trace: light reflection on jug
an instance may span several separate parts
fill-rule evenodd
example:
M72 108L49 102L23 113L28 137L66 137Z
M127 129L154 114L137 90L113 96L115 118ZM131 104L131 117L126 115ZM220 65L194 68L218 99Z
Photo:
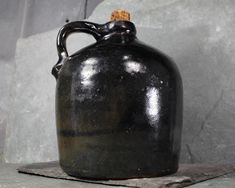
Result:
M81 69L81 83L82 87L87 88L92 86L93 85L92 78L98 71L98 67L97 65L98 61L94 58L90 58L86 60L87 61L82 62Z
M129 74L140 73L145 73L146 67L140 63L133 61L126 61L128 62L124 62L126 72L131 73Z
M149 87L151 88L147 88L146 97L146 113L150 123L150 125L157 128L158 124L159 116L160 115L159 113L161 109L160 102L160 95L158 89L154 87Z

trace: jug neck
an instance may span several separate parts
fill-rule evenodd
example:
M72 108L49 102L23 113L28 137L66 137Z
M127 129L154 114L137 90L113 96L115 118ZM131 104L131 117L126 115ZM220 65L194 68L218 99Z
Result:
M103 34L101 38L101 40L108 40L114 42L120 43L127 42L136 38L136 30L135 26L132 22L126 21L112 21L105 24L99 29L103 30L101 31Z

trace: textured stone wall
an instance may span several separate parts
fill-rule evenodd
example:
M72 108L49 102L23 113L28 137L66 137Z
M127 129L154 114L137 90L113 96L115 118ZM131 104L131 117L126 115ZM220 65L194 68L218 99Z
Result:
M109 15L110 11L116 8L124 8L128 10L132 13L132 19L137 26L139 39L161 50L173 58L178 66L182 75L184 87L184 121L182 145L181 162L198 163L233 163L235 158L235 118L234 114L235 110L235 102L234 93L235 85L234 81L235 77L234 70L235 72L235 37L234 33L235 23L235 1L231 0L160 0L149 0L145 1L137 0L130 0L128 1L106 1L97 8L91 18L92 21L103 22Z
M6 132L7 131L7 135L11 135L11 130L8 132L6 127L13 122L11 122L13 118L12 115L15 113L9 113L14 111L15 100L17 100L15 94L16 86L18 81L15 74L16 68L15 59L16 41L20 38L25 38L35 34L45 32L54 28L61 27L68 21L80 20L90 15L95 6L103 0L28 0L0 0L0 39L1 43L0 48L0 162L2 161L5 144L5 139L7 139ZM23 74L27 74L26 70L22 69ZM14 126L20 127L20 125L16 124ZM14 155L13 151L12 155Z
M217 163L233 163L235 156L235 124L235 99L234 95L235 89L234 78L235 64L234 60L235 48L235 38L234 34L235 22L235 1L230 0L120 0L108 0L101 3L87 20L99 23L107 22L113 9L122 8L131 11L131 18L137 27L137 35L140 40L164 52L173 58L178 66L182 75L184 87L184 123L182 143L181 162L194 163L200 162ZM20 39L17 44L15 81L13 110L7 130L5 156L7 162L30 162L54 160L58 158L55 130L54 115L54 99L55 81L50 74L51 67L57 62L55 40L59 28L44 33L31 36L25 39ZM94 41L90 36L79 34L70 37L68 43L70 53Z
M184 121L182 145L181 162L187 162L194 163L198 162L211 163L223 163L234 162L235 154L235 99L234 95L235 87L235 60L235 37L234 33L235 23L235 1L231 0L160 0L151 0L143 1L139 0L117 1L112 0L101 4L94 12L90 19L99 22L103 22L109 15L112 10L116 8L123 8L129 10L132 15L132 20L137 26L138 35L141 40L161 50L173 58L178 66L182 75L184 87Z

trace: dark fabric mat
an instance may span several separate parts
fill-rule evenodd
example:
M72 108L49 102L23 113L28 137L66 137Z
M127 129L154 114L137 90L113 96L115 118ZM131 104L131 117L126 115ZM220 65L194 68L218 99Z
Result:
M131 179L125 180L110 180L106 181L102 180L101 181L81 179L69 176L63 172L58 162L54 161L55 162L36 163L23 166L17 169L20 173L24 173L28 174L41 176L53 178L69 180L98 184L118 186L134 187L155 188L173 187L175 188L179 187L183 187L197 183L203 181L227 174L235 171L235 166L231 165L219 165L197 164L181 164L179 169L177 173L168 176L152 178Z

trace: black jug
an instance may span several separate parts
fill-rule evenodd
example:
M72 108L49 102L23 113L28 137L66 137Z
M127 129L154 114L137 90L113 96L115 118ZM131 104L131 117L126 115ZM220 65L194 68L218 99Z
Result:
M52 72L57 81L56 90L56 119L59 149L60 164L63 170L69 175L81 178L98 179L122 179L161 176L173 173L177 171L179 158L182 126L182 81L178 69L171 59L159 51L142 43L137 39L135 26L131 21L122 20L112 21L102 25L83 21L72 22L65 25L59 32L57 39L57 45L59 60L57 64L53 67ZM73 32L81 32L90 34L98 41L82 49L72 55L68 55L66 48L66 38Z

